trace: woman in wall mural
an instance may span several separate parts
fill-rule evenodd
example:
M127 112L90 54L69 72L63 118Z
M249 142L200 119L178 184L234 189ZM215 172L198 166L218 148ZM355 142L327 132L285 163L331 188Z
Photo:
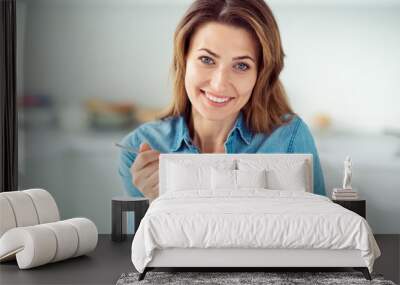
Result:
M306 124L290 107L279 77L284 65L284 54L277 24L271 10L263 0L198 0L191 5L177 26L174 36L173 73L175 79L172 103L159 119L141 125L123 139L122 144L139 149L138 155L122 149L119 171L126 191L130 196L145 196L152 200L158 197L158 160L161 153L313 153L314 189L315 194L325 195L325 185L318 154L313 138Z

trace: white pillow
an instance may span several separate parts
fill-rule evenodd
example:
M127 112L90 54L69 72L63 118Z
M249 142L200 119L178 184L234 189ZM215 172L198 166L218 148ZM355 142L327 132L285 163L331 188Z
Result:
M211 170L211 188L212 190L225 189L232 190L236 189L236 170L228 169L217 169L213 167Z
M264 168L260 170L236 170L237 186L237 188L267 188L267 172Z
M170 163L168 171L169 175L167 181L168 182L167 189L174 191L182 191L190 189L205 189L209 188L209 174L208 171L210 170L205 167L200 167L196 166L188 167L182 164Z
M211 190L211 168L222 169L234 169L235 166L234 161L218 161L207 163L207 161L199 163L193 163L187 160L181 161L169 161L167 167L167 191L181 191L193 189L204 190Z
M267 173L268 188L275 190L286 190L301 191L306 192L308 185L306 162L301 163L293 164L291 168L273 169L269 170Z
M308 178L309 168L307 161L279 160L273 162L269 162L260 160L249 160L240 159L238 162L238 168L241 170L259 170L266 169L267 173L267 189L278 190L307 191L310 187L310 183Z
M211 186L212 190L218 190L222 189L227 190L237 190L241 188L267 188L267 178L265 169L259 170L234 170L218 169L212 168L211 173Z

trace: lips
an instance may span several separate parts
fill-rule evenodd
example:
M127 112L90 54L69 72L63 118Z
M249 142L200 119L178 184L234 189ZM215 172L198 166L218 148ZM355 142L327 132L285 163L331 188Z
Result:
M207 92L208 96L209 95L213 97L220 98L220 99L224 99L229 98L229 100L233 99L235 97L225 96L221 96L214 93L212 93L208 91ZM201 89L200 90L204 95L206 92L206 91L205 91Z
M201 89L200 90L200 91L207 103L207 105L214 107L223 107L227 105L231 101L234 99L233 97L223 96L214 95L213 93L210 93Z
M202 95L205 99L207 103L207 105L214 107L223 107L230 103L234 98L232 97L225 96L221 96L215 95L212 93L207 92L201 89L200 90ZM228 100L222 102L218 102L215 100L211 100L213 99L208 97L212 97L220 99L227 99L228 97Z

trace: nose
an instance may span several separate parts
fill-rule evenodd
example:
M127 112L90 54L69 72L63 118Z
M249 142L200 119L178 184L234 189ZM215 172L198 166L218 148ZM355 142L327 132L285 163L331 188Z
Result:
M226 92L229 84L229 74L227 70L222 67L221 67L219 68L218 68L213 72L210 84L213 90L214 91L221 95L225 92Z

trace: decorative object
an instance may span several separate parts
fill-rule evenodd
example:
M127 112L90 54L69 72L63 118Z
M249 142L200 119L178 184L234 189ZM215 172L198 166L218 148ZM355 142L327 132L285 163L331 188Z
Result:
M29 190L5 192L0 193L0 206L1 212L0 235L0 262L12 260L16 259L20 269L26 269L83 255L95 249L98 238L98 233L97 228L93 222L85 218L76 218L60 221L59 211L55 201L49 192L43 189L27 189Z
M335 188L334 187L332 194L332 199L335 200L355 200L359 199L359 196L357 191L349 189Z
M350 157L351 156L347 156L344 162L344 176L343 181L342 188L334 188L332 194L332 199L335 200L355 200L359 199L358 192L353 189L351 185L352 179L352 161Z
M344 162L344 177L342 189L352 189L351 183L352 175L352 162L350 156L347 156Z

